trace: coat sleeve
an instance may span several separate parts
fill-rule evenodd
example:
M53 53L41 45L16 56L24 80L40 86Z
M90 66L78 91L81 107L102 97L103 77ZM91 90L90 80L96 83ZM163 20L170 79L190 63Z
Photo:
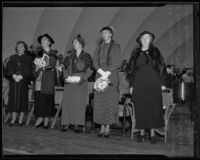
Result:
M160 62L158 66L158 69L161 83L162 86L165 86L166 70L166 67L163 56L160 54ZM160 52L159 49L158 52Z
M98 46L95 50L93 58L93 65L96 70L98 70L100 68L99 63L99 51L100 47Z
M91 76L93 72L92 67L93 69L93 64L91 56L88 54L87 55L85 59L86 65L87 63L87 68L85 72L83 72L81 78L80 82L86 80Z
M134 60L136 52L134 51L133 51L130 58L128 63L127 66L127 77L126 78L129 83L129 86L132 87L133 87L134 75Z
M33 64L31 57L27 56L26 55L25 62L24 61L25 65L22 71L22 76L25 78L32 78L32 70L33 66L32 62Z
M105 71L109 71L112 72L113 70L117 70L121 65L121 59L122 61L121 53L121 49L119 44L115 44L113 47L113 52L112 50L113 54L111 55L110 56L110 61L108 65L104 67L101 68Z
M6 69L6 76L8 79L12 79L13 74L15 74L15 67L16 63L14 58L15 57L11 56L7 64Z

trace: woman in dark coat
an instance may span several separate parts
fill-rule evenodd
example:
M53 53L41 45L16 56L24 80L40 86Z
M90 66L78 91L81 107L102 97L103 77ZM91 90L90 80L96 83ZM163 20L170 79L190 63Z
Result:
M164 60L158 48L153 46L154 36L153 34L147 31L143 31L137 39L140 46L133 51L130 59L128 65L129 71L128 78L130 85L130 91L132 94L135 108L136 124L136 128L141 129L140 136L138 137L138 141L141 142L144 140L145 129L151 129L151 137L150 141L152 144L156 143L155 134L155 128L162 128L164 125L163 113L162 96L162 89L165 89L164 75L165 73L165 65Z
M113 40L113 31L112 27L104 27L101 29L102 37L103 41L100 44L95 51L93 62L94 63L94 67L97 71L96 76L96 80L100 78L111 80L109 86L104 90L106 91L101 91L95 90L94 95L94 122L101 125L101 129L100 133L96 134L100 137L102 136L107 137L109 137L110 127L111 124L116 124L118 120L118 112L119 90L119 77L118 70L116 70L120 67L121 63L121 52L120 45Z
M42 124L43 121L44 123L44 129L48 129L49 118L54 116L55 112L54 100L55 92L56 72L57 55L57 51L50 48L55 43L53 39L47 34L45 34L38 37L38 41L41 45L42 46L42 50L38 51L37 56L34 62L35 64L35 68L34 73L35 77L34 88L35 92L34 96L35 102L35 114L37 118L35 125L35 129L36 128ZM43 57L45 57L43 62L45 62L43 66L40 63Z
M74 130L76 132L78 132L78 125L83 126L85 126L85 118L86 102L88 94L88 78L91 76L92 72L92 67L93 65L91 56L83 50L84 44L85 46L85 40L80 36L82 35L77 35L73 41L73 46L74 50L71 55L67 60L65 63L64 78L65 83L64 88L63 100L62 105L62 112L61 119L62 131L65 132L68 130L70 125L75 125ZM77 78L77 80L73 80L73 78Z
M28 111L28 85L30 80L32 76L32 67L31 58L26 54L27 50L27 45L22 41L18 41L16 46L16 50L17 54L11 56L7 64L6 71L6 77L9 79L10 83L8 106L8 112L12 113L12 119L10 124L11 126L15 123L17 115L17 113L20 113L19 122L20 125L23 125L23 121L24 113Z

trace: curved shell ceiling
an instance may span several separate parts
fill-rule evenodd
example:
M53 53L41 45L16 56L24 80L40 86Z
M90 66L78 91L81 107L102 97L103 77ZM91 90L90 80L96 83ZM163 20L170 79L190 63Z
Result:
M160 7L51 7L41 8L43 7L21 8L3 8L3 58L7 57L13 54L15 45L18 40L23 40L30 45L38 45L37 41L37 37L42 34L47 33L53 37L56 43L52 46L61 53L64 54L72 48L72 40L77 34L81 34L86 40L86 45L84 50L93 55L98 41L101 36L99 30L104 26L109 25L113 26L116 30L114 33L114 39L120 43L122 52L123 59L129 59L132 50L137 46L136 39L141 32L145 30L152 31L155 35L155 39L154 43L160 50L164 57L167 64L174 64L183 67L193 67L193 9L192 5L168 5Z

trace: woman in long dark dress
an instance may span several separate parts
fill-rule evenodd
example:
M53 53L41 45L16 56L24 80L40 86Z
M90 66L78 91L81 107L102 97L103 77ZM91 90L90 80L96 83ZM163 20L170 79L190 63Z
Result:
M42 50L38 51L36 59L34 62L35 64L35 68L34 73L35 77L34 88L35 92L34 96L35 102L35 114L37 118L36 122L34 127L36 128L42 124L43 121L45 125L43 125L45 129L48 129L49 118L54 116L55 114L55 104L54 100L55 94L56 72L56 65L58 56L57 55L57 51L50 48L55 43L51 36L47 34L45 34L38 37L38 41L41 45L42 46ZM40 62L43 58L44 61L43 66Z
M128 78L130 85L130 92L132 93L134 102L135 109L136 123L136 128L141 129L140 134L137 141L141 142L144 141L145 129L151 129L151 137L150 141L152 144L156 143L155 134L155 128L162 128L164 125L163 113L162 96L162 89L165 89L165 83L164 79L165 69L165 65L164 60L158 48L153 46L154 35L147 31L143 31L137 39L137 41L141 47L134 49L128 64L129 68L129 73L127 78Z
M64 72L64 81L65 81L63 97L62 108L61 122L62 128L61 130L65 132L68 130L70 125L75 125L74 130L75 132L79 132L78 127L81 126L85 126L85 117L86 103L88 92L88 79L91 75L93 71L92 70L93 62L92 64L92 59L89 53L85 52L83 49L85 44L85 40L80 36L82 35L76 35L78 36L74 38L73 42L73 46L74 50L65 65L66 70Z
M10 56L10 58L7 64L6 71L6 76L9 80L10 84L8 104L8 112L12 113L12 119L10 123L11 127L15 122L17 117L17 113L20 113L19 121L19 125L23 125L23 121L24 113L28 111L28 85L30 80L32 76L32 66L31 59L27 54L26 56L27 49L27 45L22 41L18 41L16 46L16 50L17 54Z
M117 122L119 117L118 116L118 112L119 90L119 74L117 69L120 67L121 63L121 52L120 45L113 40L113 30L111 27L107 26L108 27L104 27L101 29L102 37L103 41L100 44L95 51L93 62L94 63L94 67L97 71L96 76L96 80L102 77L103 79L107 79L111 82L109 86L104 90L106 91L101 91L95 90L94 95L94 122L101 125L101 131L97 134L100 138L101 136L108 137L109 137L110 129L110 125L118 123Z

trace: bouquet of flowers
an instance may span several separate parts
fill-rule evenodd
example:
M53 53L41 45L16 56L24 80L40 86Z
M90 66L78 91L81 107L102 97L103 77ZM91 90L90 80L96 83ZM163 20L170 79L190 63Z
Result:
M104 91L109 85L110 81L108 79L100 77L100 78L97 79L94 84L94 89L98 90L96 91L100 91L104 92Z
M49 62L49 56L47 54L43 54L43 57L41 58L36 58L34 62L34 63L38 68L47 66Z

